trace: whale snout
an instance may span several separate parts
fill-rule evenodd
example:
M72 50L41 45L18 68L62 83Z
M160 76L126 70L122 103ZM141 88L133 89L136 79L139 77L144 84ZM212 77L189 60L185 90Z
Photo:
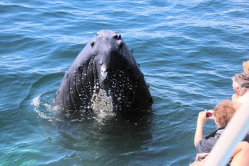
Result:
M118 32L106 30L102 30L98 32L97 31L96 35L90 43L91 47L94 49L98 49L98 52L105 51L113 51L118 50L122 47L124 43L122 39L120 34Z

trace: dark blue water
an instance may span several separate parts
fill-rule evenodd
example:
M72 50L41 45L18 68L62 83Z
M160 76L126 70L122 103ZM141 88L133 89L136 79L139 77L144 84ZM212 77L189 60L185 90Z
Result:
M0 83L1 87L0 100L0 165L114 165L176 165L187 165L194 160L196 152L193 143L197 114L204 109L212 109L218 102L230 97L233 93L231 78L234 74L242 72L242 62L249 59L249 2L245 0L231 0L225 1L219 0L169 1L157 0L131 1L107 1L97 0L93 1L39 0L23 2L15 0L1 0L0 5L0 71ZM153 111L151 115L137 119L116 119L91 121L82 123L58 121L51 113L51 103L63 77L64 73L69 67L83 47L91 40L98 31L103 29L115 30L120 33L125 42L134 52L134 56L141 68L149 85L154 100ZM205 135L216 127L211 121L205 125Z

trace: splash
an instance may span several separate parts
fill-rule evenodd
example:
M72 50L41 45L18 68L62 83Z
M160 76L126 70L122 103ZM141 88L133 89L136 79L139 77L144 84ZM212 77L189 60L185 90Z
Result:
M91 106L93 111L99 118L104 119L109 118L107 117L112 117L116 114L113 111L113 104L111 96L108 95L105 90L99 89L98 93L95 93L92 97L92 104Z
M31 105L35 106L34 107L34 110L39 116L40 117L43 119L47 119L49 121L55 120L55 117L53 112L55 112L55 108L50 104L42 100L46 100L44 99L44 95L47 95L43 93L33 99L31 103ZM61 121L61 120L56 118L56 120Z
M93 95L91 98L91 102L88 103L91 105L86 105L86 109L82 108L82 117L79 119L71 119L71 121L82 121L95 120L100 123L102 123L106 120L107 120L116 115L114 111L112 97L105 90L101 89L100 88L99 84L94 85ZM58 107L51 104L54 96L53 90L48 92L45 92L36 97L32 100L31 105L33 105L34 109L34 110L38 115L40 118L45 119L49 121L64 121L65 119L66 114L61 115L61 109ZM91 109L91 111L89 114L89 109Z

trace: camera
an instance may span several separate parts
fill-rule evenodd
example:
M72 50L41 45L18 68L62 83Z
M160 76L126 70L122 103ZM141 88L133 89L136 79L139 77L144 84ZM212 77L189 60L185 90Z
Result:
M207 118L212 116L213 115L209 112L206 112L206 116Z

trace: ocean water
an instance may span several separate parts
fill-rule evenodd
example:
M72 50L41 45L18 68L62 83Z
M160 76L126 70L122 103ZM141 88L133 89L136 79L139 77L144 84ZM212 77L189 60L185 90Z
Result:
M99 165L138 166L180 166L187 165L193 161L196 153L193 142L198 112L207 109L211 109L219 102L230 97L233 93L231 77L237 73L243 72L242 62L249 59L249 2L245 0L202 0L186 1L160 0L126 1L122 0L114 1L97 0L93 1L59 0L50 1L46 0L38 0L23 2L15 0L1 0L0 5L0 58L0 83L1 87L0 100L0 166L17 165L74 165L95 166ZM74 60L77 55L98 31L103 29L115 30L120 33L124 41L134 52L134 56L144 74L154 100L153 111L150 115L134 119L117 118L90 121L81 123L60 121L54 117L50 111L52 101L65 72ZM214 123L209 121L204 125L204 135L215 129Z

